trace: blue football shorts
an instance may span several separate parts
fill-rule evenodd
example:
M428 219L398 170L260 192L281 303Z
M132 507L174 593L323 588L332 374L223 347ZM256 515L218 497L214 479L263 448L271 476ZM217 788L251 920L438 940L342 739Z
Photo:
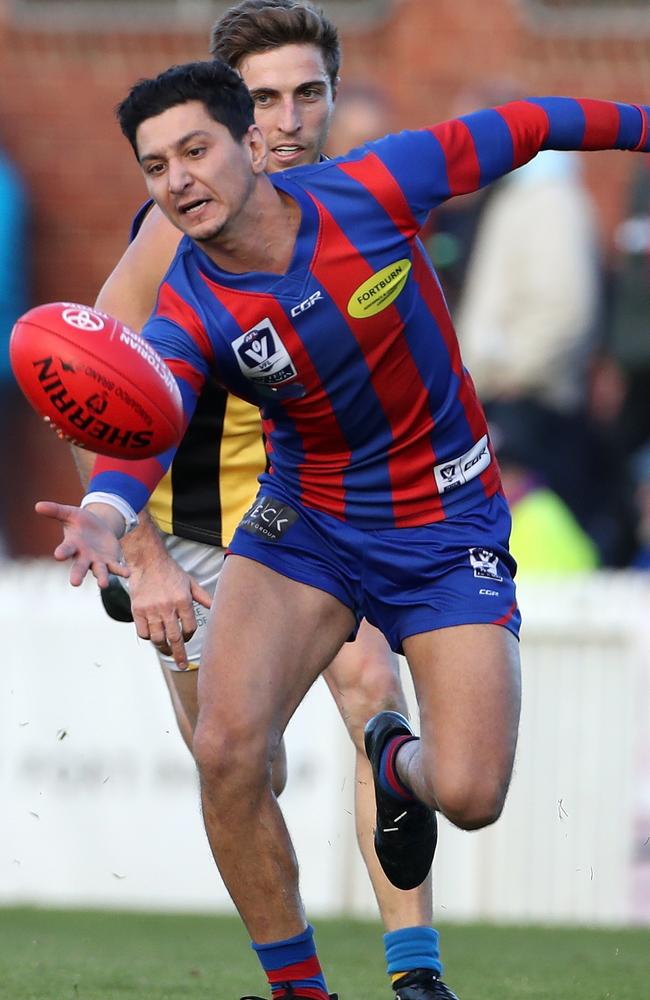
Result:
M499 493L466 511L442 521L415 527L368 530L359 529L322 512L272 495L266 490L259 494L239 525L227 552L250 558L287 577L331 594L352 610L358 623L363 617L382 631L394 652L402 652L402 641L411 635L460 624L492 623L504 626L518 637L521 620L517 605L514 581L516 564L507 547L512 519L505 499Z

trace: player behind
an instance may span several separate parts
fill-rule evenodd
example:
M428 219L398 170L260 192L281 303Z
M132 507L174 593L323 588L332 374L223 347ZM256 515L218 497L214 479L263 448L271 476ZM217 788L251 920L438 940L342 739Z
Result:
M235 532L212 606L199 679L200 712L194 740L206 829L221 875L244 921L276 999L328 1000L327 989L299 893L296 857L270 782L269 766L287 722L313 682L365 615L407 657L422 714L420 739L397 712L381 712L366 725L365 745L372 763L377 803L376 849L384 870L395 883L416 885L429 871L435 833L434 808L463 829L482 828L500 816L512 771L520 708L519 620L508 541L510 520L483 415L460 354L439 285L415 236L431 209L449 197L477 189L516 168L545 148L650 150L647 107L563 98L528 99L374 142L350 156L267 176L266 147L243 84L225 65L215 62L177 67L135 86L119 108L120 125L136 152L150 194L185 237L160 289L156 311L143 331L175 371L189 417L207 373L217 371L227 387L260 406L273 458L272 469L260 477L260 493ZM83 509L42 502L36 509L62 523L65 536L54 556L73 561L69 580L77 586L90 568L102 586L109 570L124 575L119 541L164 468L159 459L130 463L98 458ZM310 300L319 306L292 314L295 304ZM434 980L433 996L449 997L446 987ZM161 623L174 629L175 615Z
M224 558L224 548L257 490L257 478L266 465L258 408L230 395L211 377L202 391L194 415L176 458L136 529L124 541L124 550L131 572L129 583L133 616L139 635L159 645L159 656L181 731L190 750L196 721L198 668L206 629L206 614ZM253 95L256 121L268 141L270 171L319 161L328 134L338 82L340 51L336 29L323 13L298 0L244 0L221 16L212 29L211 52L238 69ZM432 927L431 880L410 891L397 890L387 879L377 861L373 844L374 800L371 769L362 743L365 721L382 709L406 710L395 659L380 632L363 621L356 642L346 644L324 675L355 747L355 819L358 839L382 916L387 969L398 996L406 1000L417 986L420 1000L433 997L431 979L442 972L437 931ZM145 208L136 219L140 230L100 292L96 305L136 329L141 329L155 305L157 290L176 250L181 235L157 208ZM103 593L104 603L116 618L127 596L119 583ZM273 788L279 794L287 777L282 743L273 764ZM88 476L94 459L82 451L76 457ZM182 658L184 646L189 670L177 670L171 650ZM180 624L165 635L161 622L175 614Z

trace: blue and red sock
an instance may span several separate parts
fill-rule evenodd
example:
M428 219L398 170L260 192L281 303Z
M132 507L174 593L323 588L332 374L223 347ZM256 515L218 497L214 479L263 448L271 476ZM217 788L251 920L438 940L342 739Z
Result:
M398 775L395 763L395 759L398 752L404 744L418 739L418 737L402 734L387 741L381 755L379 771L379 784L383 790L397 799L407 802L415 799L413 793Z
M287 994L287 984L291 985L294 991L307 1000L329 1000L329 994L316 952L312 925L308 925L306 929L300 934L288 939L262 944L252 943L252 947L256 952L264 970L271 988L273 1000L282 1000Z

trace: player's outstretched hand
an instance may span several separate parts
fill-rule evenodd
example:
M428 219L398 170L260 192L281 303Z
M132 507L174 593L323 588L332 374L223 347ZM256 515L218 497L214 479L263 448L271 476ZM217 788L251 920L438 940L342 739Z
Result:
M121 548L116 533L107 521L86 509L47 501L39 501L34 508L38 514L57 520L63 527L63 540L54 551L54 558L60 561L72 560L70 575L70 584L79 587L89 570L93 573L100 587L107 587L109 580L109 573L124 577L128 576L129 572L123 561Z
M129 591L135 627L140 638L150 640L162 654L172 656L179 669L185 669L189 666L185 644L197 630L196 606L211 607L211 595L168 554L158 531L146 515L136 530L125 538L123 546L130 569Z

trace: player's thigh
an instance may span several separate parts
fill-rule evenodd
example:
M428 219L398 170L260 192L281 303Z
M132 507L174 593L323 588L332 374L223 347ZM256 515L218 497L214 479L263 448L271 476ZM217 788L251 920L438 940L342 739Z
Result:
M164 680L168 688L172 705L179 729L186 744L190 747L195 729L198 716L198 669L190 669L186 671L172 670L163 660L162 656L158 654Z
M499 625L479 623L455 626L410 636L404 640L404 650L412 675L419 707L424 763L431 784L437 795L447 801L480 797L493 800L498 805L505 795L512 769L517 739L521 693L519 645L514 633Z
M364 619L353 642L346 642L324 673L324 677L351 736L359 749L363 748L363 729L369 718L378 712L389 709L406 713L406 704L400 681L398 659L379 630Z
M204 731L225 728L235 739L240 731L251 738L257 730L278 737L308 689L332 658L355 627L355 617L350 608L328 592L292 579L249 557L229 555L221 574L210 615L199 678L199 727Z

